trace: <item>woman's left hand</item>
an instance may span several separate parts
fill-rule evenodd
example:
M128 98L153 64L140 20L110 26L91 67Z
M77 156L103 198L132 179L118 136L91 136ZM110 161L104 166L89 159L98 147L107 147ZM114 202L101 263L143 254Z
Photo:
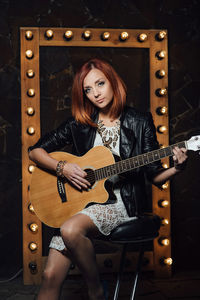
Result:
M173 150L174 155L173 158L174 162L174 166L177 171L181 171L185 168L188 156L187 155L187 149L183 148L174 147Z

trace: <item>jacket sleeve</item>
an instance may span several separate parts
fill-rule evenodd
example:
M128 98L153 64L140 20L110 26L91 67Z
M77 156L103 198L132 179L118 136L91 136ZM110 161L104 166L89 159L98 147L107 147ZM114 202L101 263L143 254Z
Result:
M42 148L48 152L49 154L49 152L61 150L64 146L71 144L72 144L72 134L70 121L68 120L60 125L58 128L48 133L39 139L36 144L35 144L28 149L29 152L34 149L37 148Z
M159 149L159 144L157 140L156 131L153 121L151 113L148 113L147 119L145 120L144 127L144 132L143 147L143 151L144 153L149 152L154 150ZM152 182L152 179L158 174L164 170L164 169L160 160L159 160L145 166L145 172L149 181Z

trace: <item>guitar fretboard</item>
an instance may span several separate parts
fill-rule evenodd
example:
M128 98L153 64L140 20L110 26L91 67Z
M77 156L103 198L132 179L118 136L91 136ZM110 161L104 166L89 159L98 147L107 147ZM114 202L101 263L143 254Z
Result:
M159 160L166 157L174 155L173 154L173 149L174 147L185 148L188 142L184 141L164 148L159 149L146 153L133 157L117 162L114 164L110 165L94 170L94 173L95 181L102 180L102 179L111 177L111 176L123 173L149 164Z

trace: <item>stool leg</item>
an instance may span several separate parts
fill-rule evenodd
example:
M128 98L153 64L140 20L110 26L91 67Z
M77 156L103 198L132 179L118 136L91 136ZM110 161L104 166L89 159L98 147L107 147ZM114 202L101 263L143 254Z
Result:
M120 267L117 279L117 283L116 283L114 296L113 300L117 300L118 298L119 291L121 280L121 279L123 272L125 260L127 245L128 244L124 244L123 247L123 248L120 260Z
M142 248L139 253L139 255L136 269L135 273L135 277L133 286L130 300L134 300L135 296L136 289L138 281L138 279L140 271L142 264L143 257L144 253L144 249Z

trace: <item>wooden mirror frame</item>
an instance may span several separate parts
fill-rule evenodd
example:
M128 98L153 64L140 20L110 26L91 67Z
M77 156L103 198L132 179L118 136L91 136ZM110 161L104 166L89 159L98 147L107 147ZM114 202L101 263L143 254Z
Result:
M23 215L23 258L24 284L40 284L45 257L42 256L42 228L41 223L30 206L29 193L31 174L34 168L34 164L29 160L27 151L28 147L34 144L40 137L40 74L39 70L40 66L39 51L40 46L89 47L97 47L146 48L149 50L150 108L154 121L156 127L165 126L166 131L163 133L158 133L158 140L161 145L167 146L169 142L168 117L167 109L168 107L168 96L167 92L168 84L168 60L167 37L167 30L122 29L88 28L54 28L24 27L20 28L21 50L21 107L22 129L22 181L23 185L22 189ZM167 258L171 258L170 233L170 187L168 182L161 190L153 186L152 189L152 205L153 213L158 214L164 221L161 227L159 237L155 239L154 244L153 251L145 252L145 257L149 263L143 268L149 270L154 270L157 277L169 277L171 273L171 267L170 263L161 263ZM114 261L113 266L109 271L114 272L118 266L119 256L115 254L111 255L102 254L98 254L97 257L101 272L107 272L104 262L106 257L110 258ZM169 243L167 246L162 246L159 242L162 237L168 239ZM30 225L31 223L37 224L38 228L36 232L30 231ZM164 107L166 110L164 114L158 114L158 108ZM169 166L169 161L166 157L162 162ZM132 261L138 253L130 253ZM77 269L70 271L75 274ZM166 203L161 201L166 199Z

